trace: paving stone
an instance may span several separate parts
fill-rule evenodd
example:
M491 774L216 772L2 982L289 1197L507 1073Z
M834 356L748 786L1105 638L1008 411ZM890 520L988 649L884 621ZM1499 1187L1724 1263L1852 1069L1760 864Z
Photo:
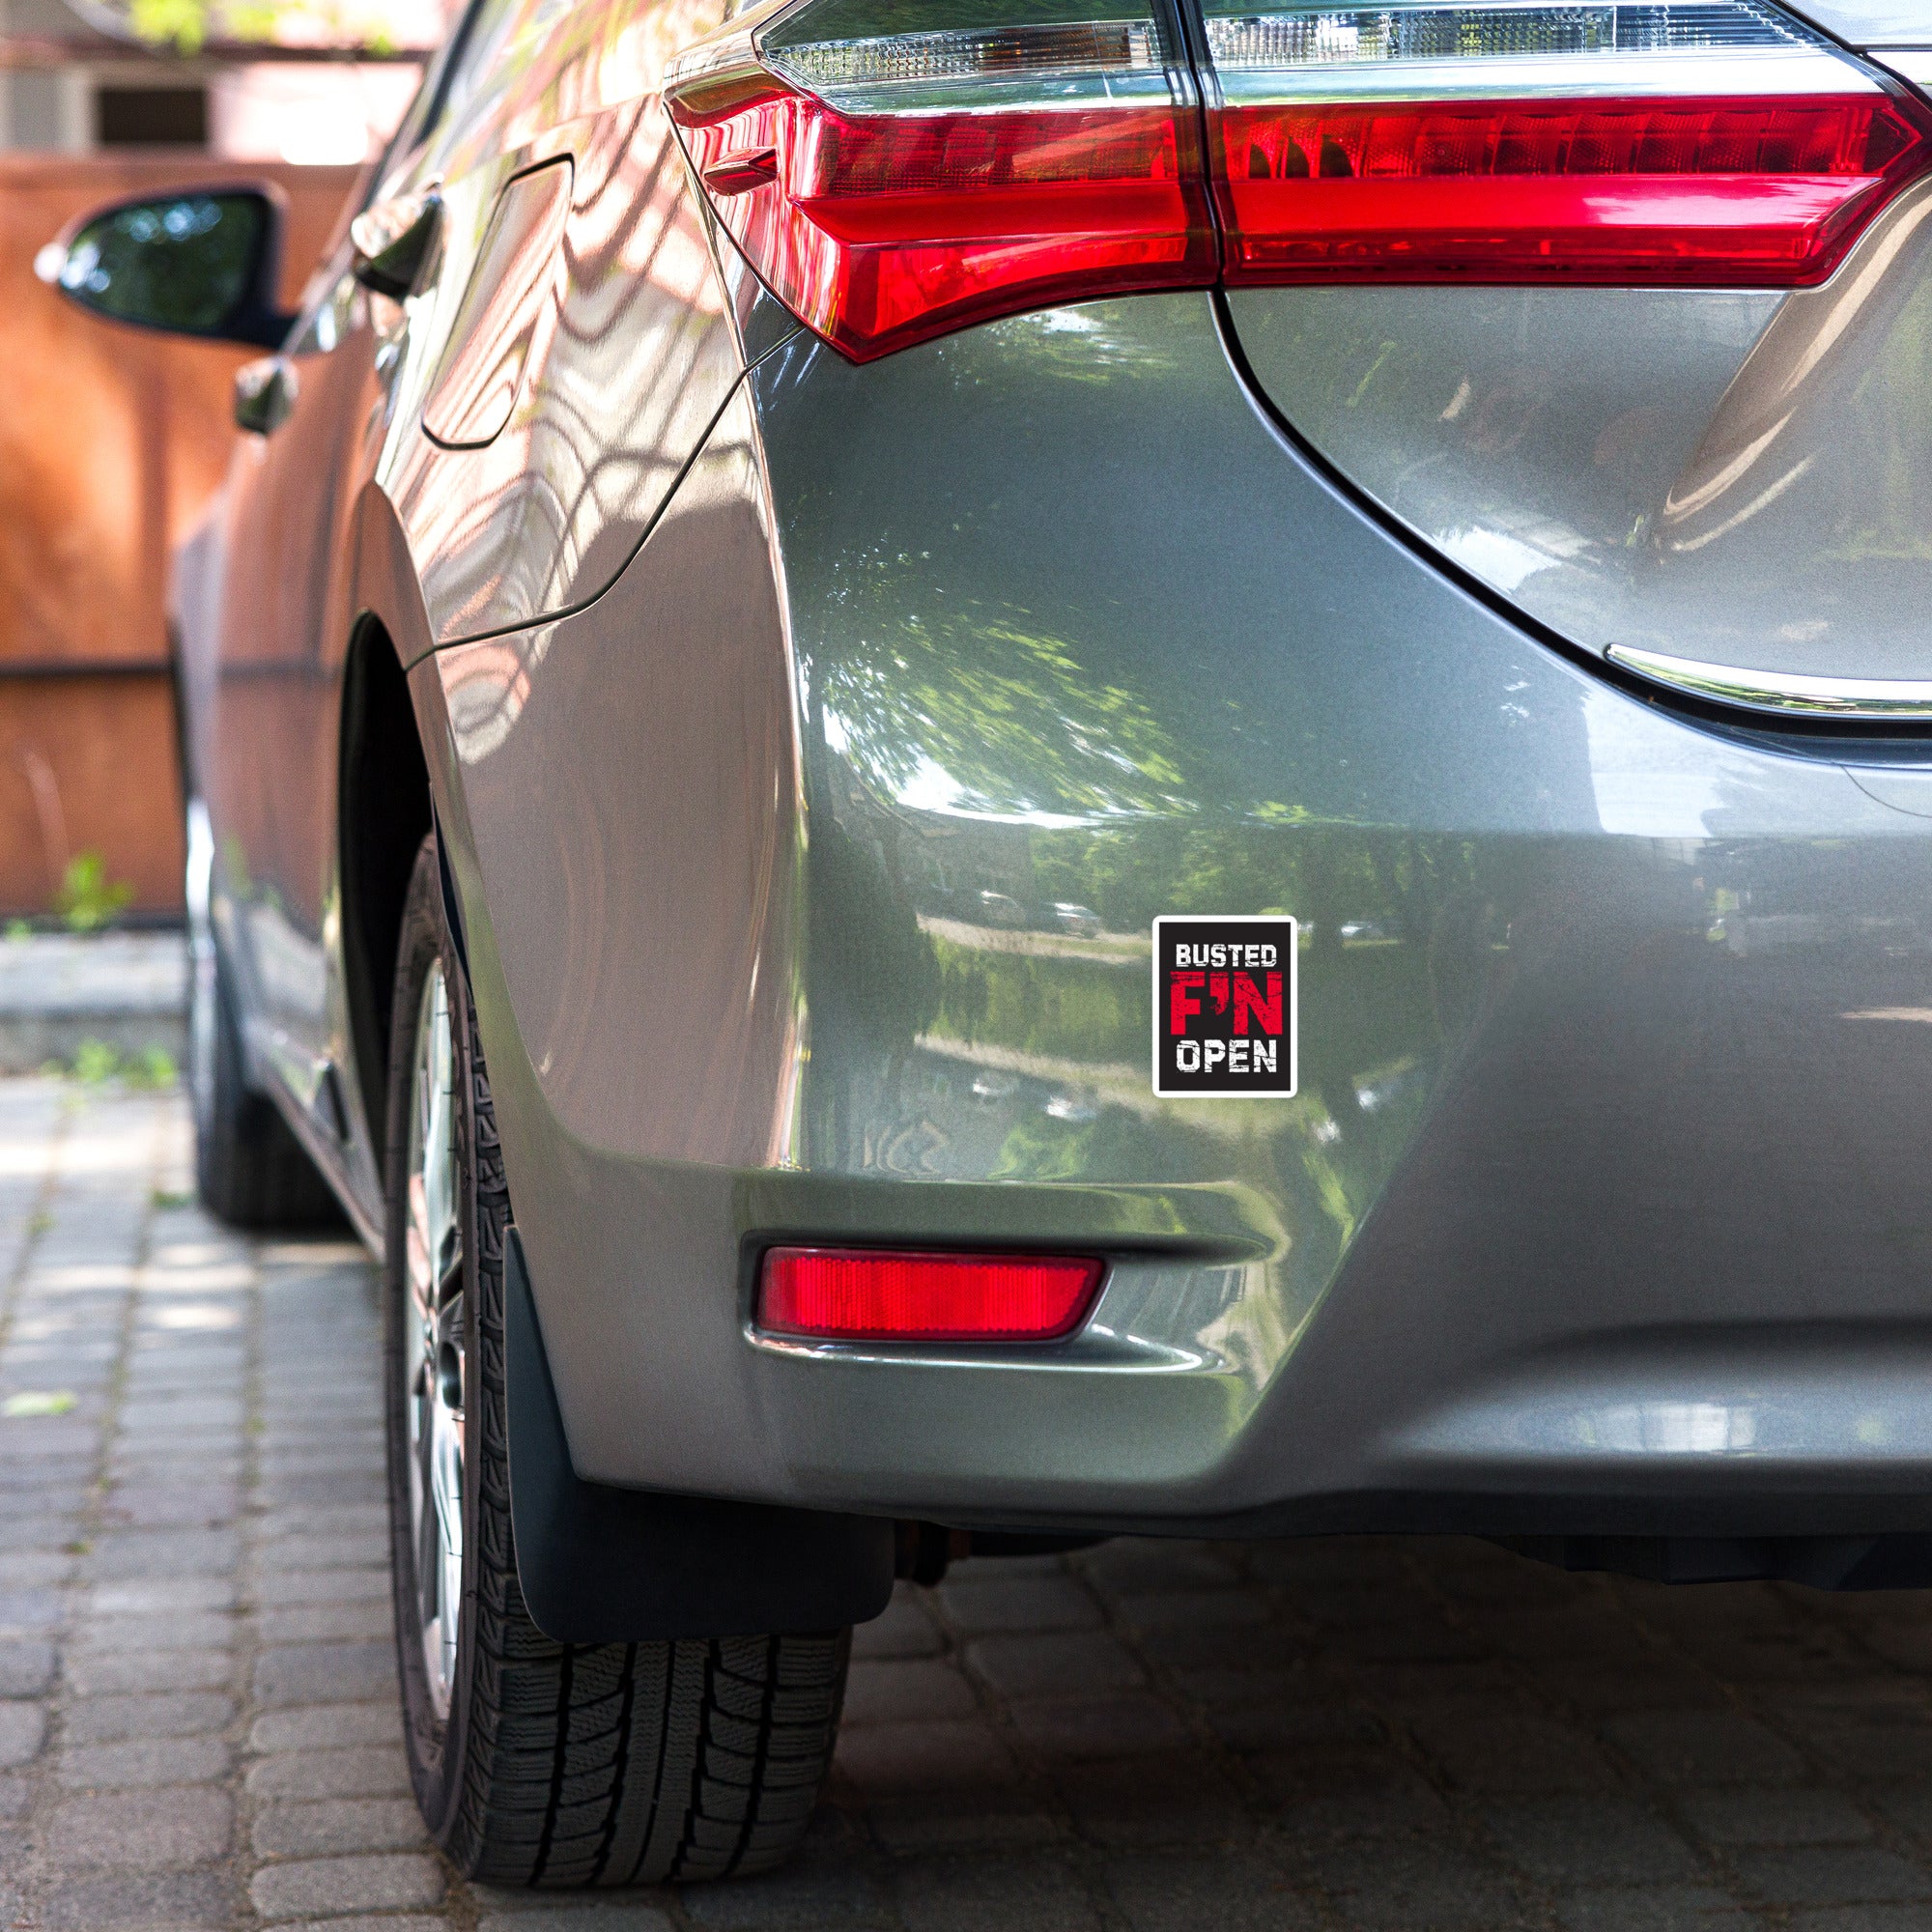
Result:
M249 1887L250 1899L263 1918L270 1920L340 1915L381 1909L430 1906L440 1902L444 1889L440 1867L429 1856L409 1854L373 1854L355 1857L294 1861L259 1869Z
M910 1660L857 1664L850 1672L842 1720L848 1724L963 1718L975 1715L980 1707L972 1686L952 1663L934 1660Z
M1754 1932L1759 1923L1719 1889L1697 1887L1665 1887L1654 1889L1598 1891L1558 1899L1556 1919L1566 1932Z
M1408 1721L1412 1734L1453 1785L1478 1793L1539 1792L1607 1788L1617 1777L1594 1741L1577 1727L1531 1712L1460 1703L1418 1711Z
M1920 1905L1867 1904L1794 1913L1785 1922L1799 1932L1925 1932L1928 1917Z
M386 1564L387 1554L384 1538L374 1533L355 1535L303 1534L284 1538L273 1547L276 1565L294 1571L323 1571Z
M148 1739L80 1747L65 1746L55 1761L56 1780L71 1789L124 1788L196 1783L226 1777L233 1761L232 1747L217 1735L188 1738Z
M690 1887L680 1896L680 1905L692 1923L714 1932L817 1932L824 1927L889 1923L887 1900L876 1878L854 1864L837 1864L805 1857L783 1870L765 1876Z
M44 1693L51 1686L55 1672L56 1655L53 1643L45 1639L16 1638L0 1641L0 1698L9 1699L35 1697Z
M1780 1846L1860 1842L1874 1836L1874 1826L1853 1800L1838 1791L1785 1787L1730 1789L1685 1793L1678 1802L1684 1815L1698 1834L1713 1844L1734 1846Z
M426 1830L414 1804L408 1799L332 1800L310 1803L267 1805L257 1813L252 1830L253 1848L264 1857L308 1857L357 1852L418 1849L425 1847Z
M96 1538L88 1558L89 1572L98 1579L190 1577L233 1571L241 1551L239 1532L234 1529L167 1528L119 1530Z
M139 1738L181 1738L220 1730L234 1719L233 1699L217 1692L167 1692L152 1694L110 1694L77 1701L67 1710L65 1739L77 1745Z
M1337 1747L1325 1749L1300 1749L1280 1757L1256 1760L1251 1769L1266 1793L1276 1803L1281 1827L1301 1842L1331 1835L1380 1835L1440 1829L1446 1818L1445 1802L1413 1764L1393 1748Z
M218 1576L143 1579L98 1584L88 1592L88 1610L93 1617L160 1617L172 1621L186 1612L229 1610L235 1604L238 1592L232 1578Z
M256 1719L249 1732L249 1747L259 1752L284 1752L365 1745L395 1745L401 1737L400 1708L392 1698L377 1702L315 1706L269 1713Z
M1633 1758L1642 1771L1667 1784L1694 1785L1796 1783L1804 1774L1804 1762L1798 1752L1754 1719L1731 1713L1668 1711L1635 1714L1611 1719L1604 1728L1610 1741Z
M1126 1539L1104 1544L1074 1558L1074 1567L1104 1592L1128 1593L1221 1586L1237 1579L1239 1555L1226 1547L1191 1542ZM1264 1546L1258 1569L1269 1563L1292 1563L1319 1545L1307 1543L1293 1547L1295 1555L1285 1555L1291 1546Z
M980 1639L970 1646L967 1654L974 1668L1002 1696L1054 1695L1062 1696L1136 1687L1144 1681L1144 1673L1119 1640L1105 1632L1002 1635Z
M1153 1696L1140 1692L1125 1692L1103 1697L1016 1704L1011 1713L1015 1728L1031 1749L1050 1760L1147 1755L1180 1747L1189 1743L1190 1733L1179 1718Z
M1110 1900L1131 1932L1198 1932L1210 1926L1217 1932L1296 1932L1329 1922L1318 1900L1297 1891L1279 1867L1261 1858L1240 1852L1210 1856L1129 1857L1109 1859L1104 1878ZM1027 1922L1016 1917L1008 1923Z
M1732 1861L1745 1883L1769 1902L1787 1905L1815 1905L1848 1901L1872 1902L1932 1898L1932 1874L1892 1853L1881 1849L1821 1846L1797 1849L1755 1849L1734 1852Z
M837 1752L838 1769L864 1791L886 1792L943 1787L1000 1785L1017 1775L1011 1755L983 1719L876 1724L859 1727L839 1737Z
M114 1650L93 1647L74 1651L68 1660L65 1675L70 1692L87 1699L108 1693L214 1690L228 1685L234 1676L234 1660L226 1650Z
M386 1598L341 1600L262 1611L255 1620L256 1634L263 1644L273 1647L335 1640L378 1640L386 1644L394 1642L392 1606Z
M906 1932L993 1932L993 1928L1025 1926L1027 1932L1096 1932L1103 1921L1086 1884L1069 1862L1035 1855L1023 1859L938 1858L913 1862L896 1872L893 1898Z
M1593 1796L1514 1801L1486 1807L1483 1818L1506 1859L1548 1887L1699 1881L1706 1876L1702 1863L1669 1824L1634 1801Z
M131 1615L89 1616L76 1624L71 1649L87 1649L113 1656L135 1650L187 1649L223 1649L231 1647L241 1634L237 1617L218 1610L178 1610L159 1608Z
M1384 1843L1375 1846L1314 1850L1309 1863L1325 1889L1336 1895L1344 1916L1352 1926L1408 1932L1417 1926L1492 1929L1519 1922L1524 1918L1522 1895L1493 1868L1449 1844Z
M192 1786L175 1789L69 1798L53 1811L47 1834L47 1853L64 1867L156 1870L192 1866L218 1859L228 1851L233 1826L233 1804L226 1792Z
M400 1746L305 1751L267 1758L248 1771L246 1789L261 1798L377 1797L405 1794L411 1789L406 1760Z
M1050 1844L1068 1836L1052 1799L1036 1803L1024 1791L978 1789L957 1792L939 1790L871 1802L865 1814L872 1834L887 1851L899 1855L918 1855L969 1848L1005 1848Z
M47 1932L226 1932L232 1923L229 1885L214 1873L183 1873L103 1876L60 1881L49 1897L43 1912Z
M1070 1765L1057 1770L1052 1782L1080 1834L1107 1848L1134 1851L1237 1843L1255 1836L1253 1822L1226 1774L1210 1761L1177 1752L1158 1758Z
M1231 1587L1214 1590L1178 1590L1122 1594L1114 1599L1118 1620L1142 1632L1234 1630L1248 1632L1269 1621L1272 1606L1256 1595Z
M0 1770L23 1766L38 1755L46 1736L46 1712L40 1703L22 1701L0 1702Z
M354 1599L390 1601L391 1586L387 1569L370 1566L311 1570L271 1570L256 1577L252 1592L257 1602L265 1605L303 1604Z
M947 1619L965 1634L1009 1631L1039 1632L1098 1627L1102 1612L1091 1594L1063 1572L1042 1576L1008 1577L985 1574L972 1580L955 1577L936 1591L939 1604Z
M264 1651L254 1666L254 1697L263 1706L302 1705L332 1700L360 1701L394 1692L397 1661L392 1640L354 1643L317 1643Z

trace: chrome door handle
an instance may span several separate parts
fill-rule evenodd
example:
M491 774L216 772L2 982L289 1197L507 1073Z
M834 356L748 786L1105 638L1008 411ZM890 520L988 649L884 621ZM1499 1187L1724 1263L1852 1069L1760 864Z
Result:
M439 191L433 187L420 192L381 201L355 217L351 224L352 272L359 285L400 302L416 291L440 235L442 205Z
M250 360L238 371L234 382L233 415L237 427L244 432L265 437L273 433L288 416L296 399L298 381L294 367L286 356L278 355Z

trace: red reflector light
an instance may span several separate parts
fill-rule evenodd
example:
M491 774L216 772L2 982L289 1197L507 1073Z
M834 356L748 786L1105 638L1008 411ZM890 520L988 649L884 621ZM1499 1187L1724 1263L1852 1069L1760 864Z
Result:
M1101 294L1212 285L1220 267L1193 117L1163 106L848 115L775 81L757 99L710 101L703 86L669 95L670 108L723 221L765 282L809 326L856 360L867 360L912 343L1005 314ZM760 179L738 157L750 155L770 170Z
M765 1255L758 1297L757 1325L769 1333L822 1339L876 1341L1037 1341L1061 1338L1076 1329L1090 1308L1103 1269L1098 1259L793 1248L776 1248Z
M1926 136L1889 96L1860 96L1231 106L1214 115L1216 192L1227 239L1226 279L1231 283L1364 279L1797 285L1822 281L1888 189L1926 164Z

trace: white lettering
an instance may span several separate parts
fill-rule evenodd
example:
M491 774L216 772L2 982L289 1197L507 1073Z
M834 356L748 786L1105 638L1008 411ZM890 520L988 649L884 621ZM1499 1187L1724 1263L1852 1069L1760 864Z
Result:
M1212 1071L1226 1061L1227 1053L1227 1042L1217 1039L1208 1039L1205 1043L1205 1070Z
M1277 1040L1269 1038L1260 1038L1252 1041L1253 1055L1253 1072L1277 1073Z
M1245 1038L1236 1038L1229 1045L1229 1067L1231 1071L1244 1073L1249 1070L1248 1055L1251 1042Z
M1201 1058L1200 1041L1184 1037L1176 1044L1176 1064L1179 1071L1191 1072L1199 1070Z

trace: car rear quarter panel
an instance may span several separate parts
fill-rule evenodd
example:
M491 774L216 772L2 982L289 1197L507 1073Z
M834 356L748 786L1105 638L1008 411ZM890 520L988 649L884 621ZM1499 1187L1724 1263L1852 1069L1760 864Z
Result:
M1231 367L1206 297L1130 299L1014 319L856 369L802 337L761 361L641 551L602 598L558 624L440 651L420 668L517 1209L574 1454L586 1476L724 1494L1010 1521L1613 1528L1746 1518L1791 1530L1922 1515L1932 1446L1914 1388L1932 1358L1919 1127L1932 1065L1932 801L1924 775L1857 746L1823 752L1727 735L1645 706L1524 636L1356 510L1270 427ZM746 1332L751 1260L763 1239L797 1237L1093 1246L1112 1261L1096 1319L1075 1343L977 1355L762 1345ZM1278 910L1304 920L1301 1094L1292 1101L1157 1102L1148 1080L1148 924L1156 913ZM1051 925L1054 903L1093 909L1100 924Z

